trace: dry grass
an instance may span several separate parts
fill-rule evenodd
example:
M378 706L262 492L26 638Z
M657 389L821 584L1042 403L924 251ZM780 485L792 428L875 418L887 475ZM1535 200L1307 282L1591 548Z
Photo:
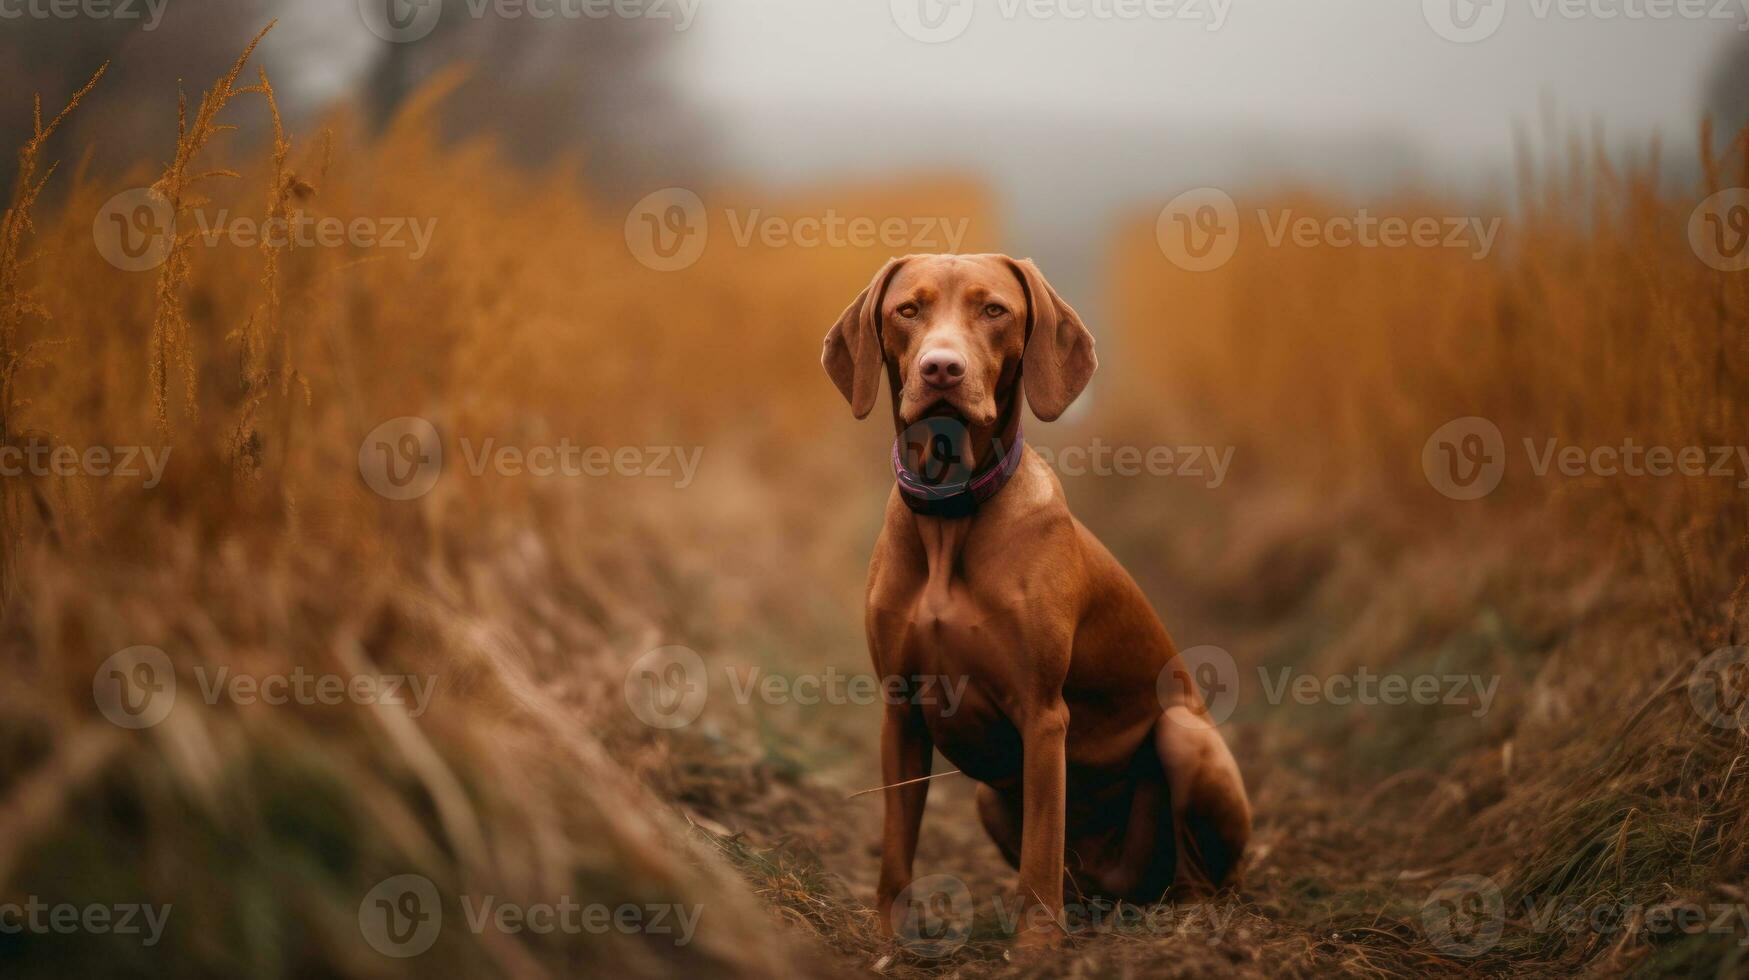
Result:
M1749 431L1749 280L1707 267L1687 246L1688 217L1703 197L1749 179L1744 137L1717 158L1704 130L1704 184L1673 194L1652 150L1625 172L1582 140L1542 159L1526 152L1514 206L1401 199L1374 214L1506 216L1504 245L1481 261L1462 250L1267 246L1253 214L1352 215L1352 203L1313 197L1242 202L1244 245L1222 270L1181 273L1159 256L1151 223L1131 229L1116 276L1130 370L1107 425L1143 439L1148 422L1123 408L1148 391L1167 392L1169 417L1188 418L1204 442L1238 446L1237 483L1200 544L1220 559L1167 577L1207 606L1255 663L1328 673L1476 671L1501 677L1500 703L1480 721L1431 712L1267 710L1242 726L1268 838L1285 835L1252 871L1255 891L1324 896L1287 914L1352 903L1364 880L1378 883L1356 912L1392 934L1356 933L1355 944L1403 951L1387 961L1303 960L1381 975L1421 973L1413 956L1438 955L1410 925L1433 886L1450 875L1486 875L1502 887L1509 918L1500 944L1473 966L1513 972L1743 970L1739 934L1658 935L1638 921L1567 931L1538 923L1531 911L1739 902L1749 795L1737 773L1749 748L1743 733L1704 725L1687 700L1689 674L1706 653L1744 640L1744 590L1749 581L1749 498L1733 478L1535 477L1521 448L1525 438L1583 446L1746 446ZM1475 414L1498 424L1509 458L1501 489L1479 502L1448 501L1422 475L1422 444L1446 421ZM1361 815L1323 800L1331 786L1364 799Z
M760 534L749 518L783 496L757 468L828 467L793 454L807 418L830 406L830 390L769 390L758 380L774 350L812 364L822 312L859 286L873 257L822 250L809 255L743 254L722 234L696 270L671 278L638 266L624 243L623 214L584 196L566 164L536 175L510 171L491 146L441 147L428 118L442 88L423 94L374 142L337 116L332 161L324 138L301 158L279 125L269 79L243 87L248 51L178 124L179 149L164 173L68 185L56 213L31 221L48 122L31 145L0 255L8 439L52 431L53 445L173 447L162 486L80 473L7 478L7 554L20 568L0 636L10 681L0 699L0 875L6 900L174 902L170 931L156 949L122 936L0 938L0 970L12 975L100 972L414 974L439 961L464 974L570 974L580 967L639 976L778 974L798 962L765 910L708 845L601 746L609 740L630 752L655 741L626 711L619 680L635 655L674 636L703 648L750 617L776 623L792 601L755 590L810 545ZM359 939L358 904L377 879L421 872L449 896L703 905L697 939L678 949L635 937L470 933L454 904L440 944L416 961L382 958ZM454 438L505 444L706 447L699 485L682 492L654 480L472 478ZM200 677L223 667L235 673L418 674L437 683L429 714L360 706L200 704ZM221 214L270 220L296 214L434 222L431 252L414 263L403 249L209 243L201 232ZM417 503L383 501L359 479L358 443L380 421L411 413L428 416L452 438L445 479ZM96 712L90 678L110 653L140 643L164 649L177 669L179 706L158 727L122 732ZM92 215L128 184L150 184L177 214L176 244L159 270L131 274L108 266L92 246ZM966 207L964 188L920 185L865 196L870 209ZM275 137L259 156L226 144L224 116L244 111L271 117ZM717 553L740 556L728 574L716 574ZM736 406L761 405L758 430Z
M1232 729L1259 807L1258 848L1244 888L1162 932L1105 930L1035 963L1014 963L986 917L968 948L940 962L881 941L868 908L876 800L844 797L873 783L869 713L719 705L686 732L660 736L630 718L619 684L635 656L665 642L781 673L862 667L857 591L885 477L880 426L856 428L815 364L822 331L885 252L737 247L720 223L695 267L667 275L639 266L624 244L624 211L580 190L568 161L538 174L512 171L491 144L440 145L430 120L456 76L417 95L383 134L367 139L344 114L307 144L284 133L266 73L244 87L250 51L179 122L175 160L113 184L75 176L54 213L32 221L52 119L27 148L0 247L0 445L174 446L162 486L80 474L4 480L7 605L0 629L0 890L4 900L175 902L170 932L154 950L119 937L0 937L0 970L21 975L91 972L420 974L436 962L465 974L745 975L875 968L892 975L1287 975L1734 969L1736 937L1549 932L1514 916L1499 946L1471 962L1429 944L1419 914L1431 886L1455 874L1490 875L1511 903L1715 901L1749 873L1749 783L1742 734L1700 726L1680 684L1699 655L1744 636L1746 496L1718 481L1509 480L1498 495L1468 507L1434 495L1420 473L1421 442L1450 417L1484 414L1507 433L1585 443L1749 444L1748 284L1695 263L1681 232L1699 194L1671 197L1649 161L1621 174L1590 149L1529 163L1506 247L1486 261L1417 250L1247 249L1216 274L1176 274L1140 225L1118 244L1116 338L1088 430L1142 444L1195 441L1239 447L1234 480L1217 494L1117 481L1071 483L1070 496L1162 603L1181 642L1226 644L1247 662L1320 670L1476 670L1503 675L1500 705L1480 721L1429 713L1249 709ZM414 870L453 895L703 904L699 939L680 949L629 936L540 936L451 929L419 960L387 960L359 941L357 906L375 880ZM94 710L91 679L100 661L137 643L165 649L188 693L202 672L412 673L437 678L432 709L183 703L158 727L124 732ZM468 476L460 436L512 445L702 446L696 484ZM978 187L922 181L769 200L731 187L706 194L712 210L747 204L770 214L962 215L974 219L970 250L998 244ZM273 221L300 214L434 221L432 251L206 243L198 227L221 212ZM446 435L446 476L417 502L381 500L359 480L359 441L384 419L426 416ZM155 273L121 273L91 248L92 215L130 183L154 185L179 218L175 248ZM919 867L954 868L987 900L1011 883L969 813L969 787L940 781ZM249 111L274 123L260 153L231 146L220 115ZM1711 185L1749 180L1741 141L1706 166ZM1445 213L1437 200L1402 200L1400 213ZM1342 208L1310 197L1287 203L1313 214Z

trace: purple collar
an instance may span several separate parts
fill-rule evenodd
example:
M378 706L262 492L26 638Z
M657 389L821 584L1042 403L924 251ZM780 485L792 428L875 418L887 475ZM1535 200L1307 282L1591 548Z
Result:
M1013 441L996 465L979 475L966 480L930 482L906 466L902 454L903 437L896 438L892 452L892 463L902 500L914 513L943 518L961 518L970 516L1001 490L1016 471L1023 455L1024 439L1017 424ZM993 445L1000 449L1000 441L993 441Z

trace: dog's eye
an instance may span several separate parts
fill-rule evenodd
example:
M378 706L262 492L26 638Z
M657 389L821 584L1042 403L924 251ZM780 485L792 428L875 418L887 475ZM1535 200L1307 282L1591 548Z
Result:
M1008 313L1007 309L999 304L987 304L984 310L986 316L992 318L998 318Z
M896 311L897 315L908 320L914 318L918 315L919 310L916 304L912 303L907 303L900 306Z

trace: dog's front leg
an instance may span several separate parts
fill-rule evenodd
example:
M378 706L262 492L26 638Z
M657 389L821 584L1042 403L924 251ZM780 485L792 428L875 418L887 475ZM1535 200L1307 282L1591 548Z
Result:
M1059 697L1035 709L1023 723L1023 823L1019 875L1021 888L1020 905L1024 911L1019 939L1023 946L1053 945L1065 934L1062 919L1066 806L1066 739L1069 717L1068 709Z
M883 718L881 749L884 795L884 818L881 867L876 906L882 929L889 935L894 935L893 903L901 891L911 883L914 858L929 785L928 776L932 769L933 742L924 720L915 706L908 703L888 705ZM900 909L901 914L908 914L911 910Z

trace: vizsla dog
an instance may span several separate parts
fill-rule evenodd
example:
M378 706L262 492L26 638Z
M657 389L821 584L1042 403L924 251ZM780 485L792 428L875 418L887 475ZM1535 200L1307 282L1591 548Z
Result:
M1096 368L1093 337L1032 262L998 255L918 255L889 261L824 339L823 366L859 419L869 415L884 373L898 437L893 456L897 480L872 559L867 590L866 631L873 663L882 678L935 678L966 686L952 708L935 698L889 699L880 736L885 809L877 909L888 932L894 929L894 901L910 883L934 749L977 782L981 822L1019 876L1023 945L1049 945L1061 934L1064 888L1073 895L1149 903L1228 882L1248 841L1252 813L1239 771L1166 631L1129 575L1068 509L1056 475L1021 438L1022 397L1041 421L1055 421L1079 395Z

